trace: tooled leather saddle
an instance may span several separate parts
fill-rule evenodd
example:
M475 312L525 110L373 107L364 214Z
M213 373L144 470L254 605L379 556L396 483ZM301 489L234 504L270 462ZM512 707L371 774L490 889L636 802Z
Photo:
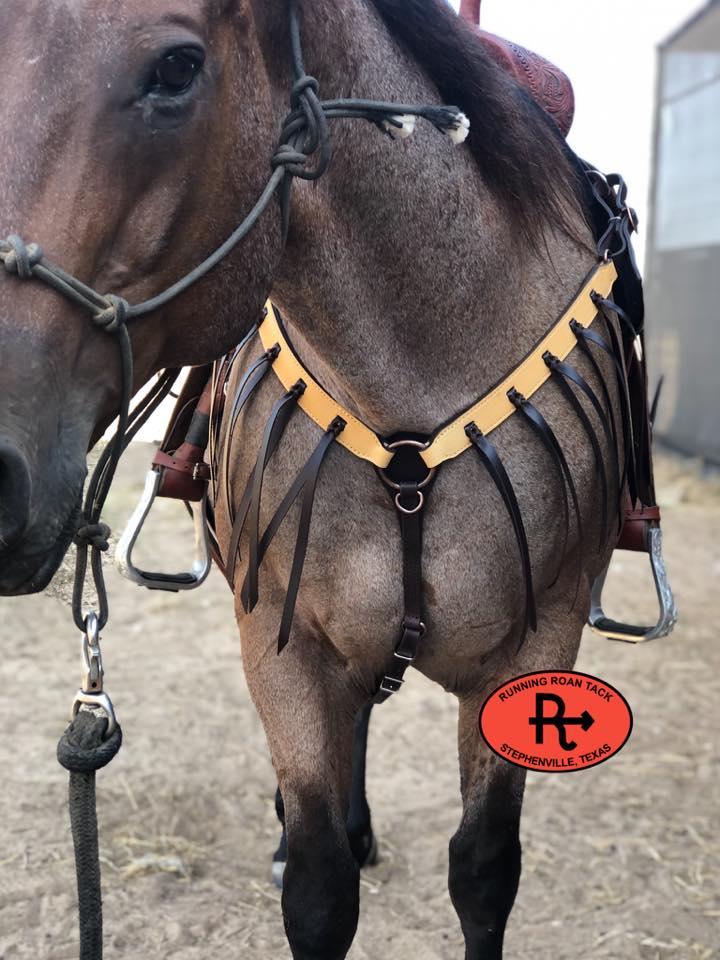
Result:
M556 66L542 57L517 44L480 29L480 16L481 0L462 0L459 13L475 30L480 41L494 61L515 79L517 83L527 89L533 98L554 119L564 138L568 135L574 116L575 102L573 88L569 78Z

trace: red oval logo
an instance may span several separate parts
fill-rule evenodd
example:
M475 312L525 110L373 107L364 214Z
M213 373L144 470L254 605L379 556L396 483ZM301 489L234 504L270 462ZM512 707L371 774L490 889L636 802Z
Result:
M479 723L482 736L496 754L514 764L531 770L553 773L571 772L595 766L619 752L629 738L633 723L632 712L626 699L615 687L596 677L573 671L543 671L519 676L500 686L487 698L480 712Z

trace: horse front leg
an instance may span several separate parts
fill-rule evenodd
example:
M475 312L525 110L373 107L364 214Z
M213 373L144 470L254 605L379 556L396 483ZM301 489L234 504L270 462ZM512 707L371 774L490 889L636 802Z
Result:
M348 839L354 856L360 868L377 863L377 842L372 827L371 814L366 795L366 757L370 717L373 704L370 702L361 708L356 720L353 745L352 764L352 781L347 822ZM287 834L285 828L285 811L281 793L278 786L275 799L275 808L282 830L279 845L273 856L272 869L272 880L275 885L282 889L284 872L287 859Z
M482 740L478 728L479 711L483 698L472 695L460 699L459 722L459 749L463 810L460 826L450 842L449 888L452 901L460 920L466 944L465 960L501 960L505 928L519 885L521 862L519 827L525 776L525 771L497 757Z
M494 673L494 680L487 686L487 677L459 693L458 739L463 813L459 828L450 843L449 889L466 941L466 960L502 960L505 927L516 897L521 873L521 851L519 829L526 771L493 754L479 732L479 713L484 700L499 685L515 676L542 669L573 669L585 619L579 605L571 610L575 576L571 572L552 602L546 602L538 611L538 630L527 637L520 653Z
M302 636L297 628L289 645L279 657L265 641L255 635L256 622L243 624L243 656L248 685L264 726L281 794L287 842L287 859L283 880L282 907L286 933L294 960L344 960L357 928L359 905L359 867L349 842L347 825L353 766L353 746L357 713L367 697L352 684L347 669L324 637Z

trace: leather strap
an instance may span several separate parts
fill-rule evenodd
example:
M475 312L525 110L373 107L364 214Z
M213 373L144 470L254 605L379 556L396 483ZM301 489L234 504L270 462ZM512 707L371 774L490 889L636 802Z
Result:
M601 515L599 545L601 549L607 541L609 534L608 511L608 484L602 451L596 434L591 421L569 384L559 372L549 366L553 373L556 382L578 417L592 447L601 488Z
M265 470L270 459L277 447L287 425L289 418L305 388L303 382L299 381L296 385L276 402L265 428L263 440L253 473L248 484L247 516L249 523L249 530L248 603L251 608L257 603L258 591L260 516L261 496ZM239 515L235 524L241 519Z
M332 444L342 433L346 425L341 418L335 418L328 427L318 445L296 478L273 516L258 545L257 566L261 564L268 548L288 512L300 494L304 491L303 503L293 562L278 639L278 653L288 642L307 547L315 490L320 470ZM258 596L250 596L249 576L247 573L241 591L241 599L246 613L250 613L257 602Z
M316 488L320 471L331 446L341 436L346 424L339 416L332 423L308 462L304 472L305 476L302 495L301 511L293 560L278 637L278 654L282 651L289 641L299 588L307 550Z
M647 534L649 527L659 525L661 517L659 506L641 506L634 508L627 507L622 531L617 545L617 549L639 552L648 552L648 539Z
M609 452L613 459L613 471L618 488L618 512L620 512L620 502L622 487L620 486L621 476L618 451L614 441L607 416L595 393L581 374L572 365L549 356L546 360L556 377L563 377L568 384L572 383L576 385L590 402L601 424ZM605 502L605 509L608 510L608 506Z
M584 328L579 324L575 326L575 332L584 339L595 344L611 356L615 364L626 450L626 475L631 501L635 503L638 497L638 489L636 451L633 420L625 360L622 348L622 343L611 321L605 316L606 325L610 344L594 331Z
M520 555L525 591L525 613L520 645L524 642L528 628L537 631L537 618L529 546L520 508L511 481L493 444L484 436L475 423L470 423L466 428L468 438L476 450L502 498L513 526Z
M157 496L189 502L199 502L204 497L211 474L209 465L203 462L209 434L209 418L212 394L211 368L207 366L191 371L178 399L171 425L161 446L153 460L153 466L161 475ZM197 400L197 390L202 392Z
M400 640L394 650L391 665L381 681L374 699L375 704L383 703L401 688L407 668L416 660L426 629L423 617L422 550L422 529L426 492L420 491L418 482L402 482L399 491L392 493L400 518L403 558L404 615L402 620Z
M466 424L474 422L483 435L487 436L514 413L515 408L508 398L508 392L513 388L529 399L549 378L551 374L543 359L545 353L549 352L564 360L576 346L576 339L569 322L574 319L588 327L596 317L598 310L590 294L600 291L608 295L617 276L613 262L601 264L590 274L581 291L554 326L516 368L468 410L454 419L437 433L429 447L420 454L428 467L434 467L459 455L472 444L465 431Z
M158 450L153 460L153 465L185 475L189 475L194 480L200 479L206 483L210 478L210 466L203 461L180 459L176 456L165 453L164 451ZM203 450L200 446L188 444L195 450L202 454ZM163 496L170 496L167 492L160 494Z
M623 498L628 469L628 448L627 437L624 443L625 454L621 471L619 463L619 436L614 409L609 389L599 364L590 346L590 342L580 334L581 327L574 323L573 328L578 341L578 345L590 364L600 386L604 402L604 408L608 413L608 420L612 437L612 446L615 456L615 463L617 470L617 494L618 533L622 527L623 517Z
M262 478L269 462L276 450L296 406L301 387L299 382L297 386L289 391L276 402L266 426L262 445L255 466L247 484L234 519L228 549L228 555L225 573L229 583L234 586L236 564L240 554L239 549L240 541L252 503L256 497L257 503L252 512L253 516L251 528L251 543L258 537L257 530L259 526L259 504L262 485ZM259 565L259 545L251 550L251 562ZM260 481L256 480L260 472Z
M269 300L266 306L267 314L259 329L259 334L264 347L268 349L275 344L279 344L280 350L272 368L287 391L299 380L303 380L307 386L298 404L310 418L325 431L329 422L339 418L346 422L346 427L338 437L338 442L357 456L382 469L388 466L394 454L388 451L374 432L328 394L304 367L289 342L273 305Z

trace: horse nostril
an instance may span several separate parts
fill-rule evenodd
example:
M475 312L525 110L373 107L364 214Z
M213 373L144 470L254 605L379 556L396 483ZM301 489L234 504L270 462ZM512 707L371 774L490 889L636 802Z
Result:
M30 473L26 459L20 451L7 440L0 438L0 552L14 544L22 535L28 523L31 487Z

